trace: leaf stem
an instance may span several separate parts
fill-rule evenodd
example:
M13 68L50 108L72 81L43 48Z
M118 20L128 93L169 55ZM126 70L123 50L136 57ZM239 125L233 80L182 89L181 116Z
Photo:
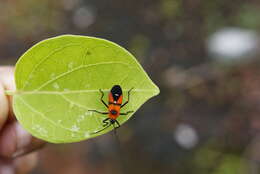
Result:
M10 96L14 95L18 93L17 91L9 90L5 90L4 92L5 94Z

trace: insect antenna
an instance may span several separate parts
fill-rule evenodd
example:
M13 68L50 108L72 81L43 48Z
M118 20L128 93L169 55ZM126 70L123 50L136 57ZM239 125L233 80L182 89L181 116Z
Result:
M115 137L118 148L118 154L121 165L119 166L121 166L121 170L123 174L127 174L128 172L126 162L124 158L123 157L123 152L119 138L117 134L116 128L115 128L114 124L112 124L114 129L113 132L114 130L114 137Z

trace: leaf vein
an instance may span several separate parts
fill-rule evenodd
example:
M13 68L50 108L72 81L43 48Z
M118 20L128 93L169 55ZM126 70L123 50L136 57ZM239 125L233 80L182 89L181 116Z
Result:
M60 127L66 130L70 130L69 131L74 133L76 132L71 129L63 126L56 123L52 120L47 117L42 113L34 108L28 103L20 97L19 97L22 103L30 109L30 110L39 115L43 118L48 121L52 124L57 127ZM78 131L75 133L83 133L82 131Z
M81 69L88 68L94 66L102 65L113 64L122 64L128 66L130 65L120 62L101 62L103 63L98 63L86 65L81 65L69 71L63 73L48 81L42 84L41 86L34 90L34 91L38 91L46 86L51 83L63 77L76 71Z
M62 50L67 47L74 46L80 46L80 44L69 44L65 45L56 49L49 54L44 58L37 64L36 64L29 74L28 77L27 81L25 81L25 84L22 88L23 89L27 87L28 83L26 83L26 82L30 80L33 72L43 63L47 60L54 54Z

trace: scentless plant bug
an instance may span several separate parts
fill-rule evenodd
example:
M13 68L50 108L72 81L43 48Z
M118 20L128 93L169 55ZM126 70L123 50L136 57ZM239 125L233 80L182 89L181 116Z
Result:
M104 98L104 93L101 89L99 90L101 93L101 97L100 99L101 101L105 106L108 110L108 112L103 112L95 110L88 110L94 112L101 114L108 115L108 118L105 119L101 122L103 122L103 126L104 128L98 131L94 132L95 133L101 132L112 125L116 129L120 127L120 125L117 119L120 115L129 115L127 114L134 112L132 111L128 111L124 113L121 113L120 110L122 108L130 101L130 93L133 88L131 88L128 92L128 98L126 102L122 104L123 100L123 96L122 89L119 85L114 85L110 91L108 97L108 106L105 101L104 103L103 96ZM116 124L118 125L114 126L116 122Z

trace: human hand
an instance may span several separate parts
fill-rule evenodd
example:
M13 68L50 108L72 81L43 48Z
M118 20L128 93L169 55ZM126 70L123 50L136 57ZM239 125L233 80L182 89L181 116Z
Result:
M26 174L36 165L37 159L37 153L33 151L41 147L46 143L42 141L33 137L27 132L22 128L15 118L12 108L12 96L5 96L5 90L15 91L14 74L13 67L0 67L0 174Z

